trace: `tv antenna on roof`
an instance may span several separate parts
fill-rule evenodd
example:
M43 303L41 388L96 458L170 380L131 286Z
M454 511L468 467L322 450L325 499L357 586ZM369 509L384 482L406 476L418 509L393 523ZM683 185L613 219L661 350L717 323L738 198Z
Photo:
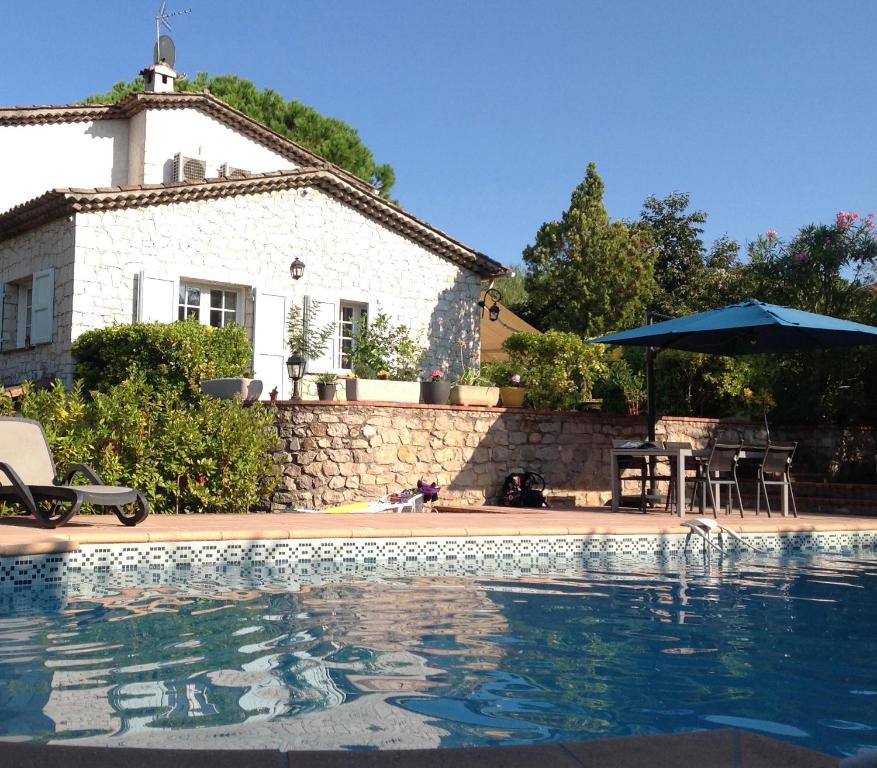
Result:
M157 64L163 61L169 66L173 68L175 64L175 46L172 39L169 35L161 35L161 28L164 27L171 32L171 25L167 19L178 16L187 15L191 13L190 9L169 12L166 7L166 0L162 0L157 16L155 17L156 29L156 41L154 49L154 63Z

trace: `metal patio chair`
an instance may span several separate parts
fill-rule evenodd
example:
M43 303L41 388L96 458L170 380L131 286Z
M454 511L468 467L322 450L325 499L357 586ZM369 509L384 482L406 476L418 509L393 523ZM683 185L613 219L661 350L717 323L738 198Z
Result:
M792 504L793 517L798 517L790 475L791 466L797 443L783 445L767 443L764 456L757 470L756 516L760 510L761 492L764 491L764 498L768 517L772 516L768 496L768 486L781 486L784 493L787 488Z
M645 457L633 456L629 457L619 456L617 459L619 480L619 484L623 489L623 480L633 478L629 475L625 477L624 472L632 469L640 474L638 479L640 488L639 503L639 510L646 514L648 473L648 463ZM634 443L640 444L645 442L637 439L612 439L612 448L625 448Z
M142 492L128 487L105 485L93 469L83 464L73 464L60 480L43 429L39 422L27 419L11 417L0 417L0 500L19 504L36 517L42 527L53 528L64 524L78 511L83 503L110 508L123 524L134 527L148 516L148 504ZM73 486L71 482L77 474L85 477L90 484Z
M722 486L727 486L726 514L730 514L733 504L732 490L736 492L741 517L743 517L743 505L737 475L737 467L741 448L741 444L728 444L716 442L712 444L708 458L701 464L696 477L692 479L695 487L691 502L691 509L699 492L704 494L708 492L714 515L717 519L717 498Z

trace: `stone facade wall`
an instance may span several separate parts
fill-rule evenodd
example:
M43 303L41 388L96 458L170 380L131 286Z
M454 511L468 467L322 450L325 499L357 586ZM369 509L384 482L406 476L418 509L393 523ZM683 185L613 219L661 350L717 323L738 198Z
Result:
M406 324L428 344L426 365L459 368L459 339L464 337L466 365L478 363L478 314L479 278L320 191L303 189L78 215L76 234L76 292L73 316L73 339L85 330L118 322L131 322L134 315L135 279L141 271L189 280L241 287L246 307L245 322L252 323L252 308L260 289L287 294L289 301L300 302L306 294L319 301L345 301L367 303L371 313L384 309L396 322ZM295 283L289 275L289 265L296 255L306 263L304 277Z
M644 437L647 427L644 418L593 413L541 412L516 409L433 406L393 406L372 404L302 405L283 403L276 405L276 422L281 442L276 458L282 467L282 482L269 503L272 509L295 507L317 508L343 502L372 499L398 489L414 486L420 477L442 485L441 499L474 504L496 503L506 474L526 469L542 474L552 495L574 498L578 505L602 505L610 498L609 452L612 438ZM690 441L698 447L705 447L711 438L764 442L764 426L732 420L665 418L657 425L657 439ZM839 430L802 428L771 435L774 441L796 439L820 460L837 455L844 436Z
M69 383L72 377L71 342L86 330L134 320L137 284L141 271L197 282L239 288L244 304L239 318L252 335L254 311L260 289L286 294L289 302L301 302L306 294L319 301L350 301L368 305L370 312L385 311L398 323L407 324L428 348L425 366L459 369L459 339L465 339L465 365L478 364L478 277L315 189L304 189L229 198L77 215L74 221L55 221L0 244L0 274L4 283L21 279L49 266L55 266L55 341L49 345L0 355L0 382L8 384L31 378L59 375ZM305 276L296 283L289 275L289 264L297 254L306 263ZM15 325L8 321L3 328L12 333ZM12 304L5 309L14 318Z
M23 381L59 377L69 380L72 375L71 339L70 332L73 310L74 270L73 259L75 234L73 224L65 218L0 243L0 282L4 287L2 310L2 350L0 354L0 384L7 385ZM54 268L53 342L26 348L17 348L17 324L18 294L17 283L30 279L33 274L49 268Z

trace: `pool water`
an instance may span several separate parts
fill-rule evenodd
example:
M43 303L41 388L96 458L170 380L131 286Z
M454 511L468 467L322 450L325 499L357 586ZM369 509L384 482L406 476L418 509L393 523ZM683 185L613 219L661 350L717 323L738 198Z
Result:
M546 562L418 563L360 566L327 563L293 569L229 568L81 574L65 586L0 595L0 739L144 747L322 749L410 748L574 740L739 726L838 756L877 748L877 553L859 555L690 557L681 559L594 558Z

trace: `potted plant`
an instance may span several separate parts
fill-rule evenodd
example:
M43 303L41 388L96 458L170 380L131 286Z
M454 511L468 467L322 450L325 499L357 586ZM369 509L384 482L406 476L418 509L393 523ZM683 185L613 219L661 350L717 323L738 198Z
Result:
M407 326L393 324L385 313L381 312L371 321L362 323L357 332L351 357L355 377L346 381L347 400L390 401L416 403L420 402L420 384L417 380L417 362L423 350L412 337Z
M445 380L443 370L439 369L435 369L429 373L429 378L421 382L420 388L422 402L429 404L446 404L449 398L451 387L450 383Z
M315 376L318 399L321 401L330 401L336 399L337 389L337 376L333 373L322 373Z
M453 405L482 406L496 406L499 401L500 391L498 387L489 385L481 376L478 368L464 368L455 385L451 388L449 401Z
M325 353L327 346L335 331L336 323L330 322L321 328L317 326L318 312L316 304L311 303L305 312L299 305L294 304L290 307L287 319L287 337L290 354L290 361L294 360L300 364L301 377L305 376L307 361L317 359ZM300 399L298 395L299 379L295 379L294 385L293 399Z
M500 387L500 397L503 406L510 407L522 407L528 391L526 387L521 386L522 379L520 373L515 372L509 378L510 385Z

